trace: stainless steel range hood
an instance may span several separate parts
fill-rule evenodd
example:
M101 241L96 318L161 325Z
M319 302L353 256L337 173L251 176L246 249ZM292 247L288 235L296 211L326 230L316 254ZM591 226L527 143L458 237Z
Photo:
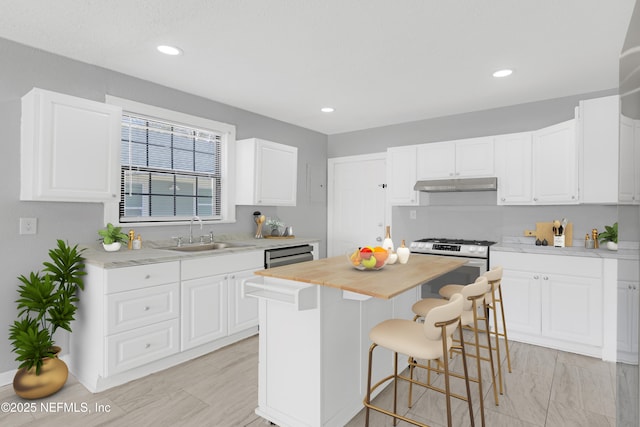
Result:
M459 178L453 179L427 180L417 181L414 187L414 190L426 192L459 192L482 191L493 191L497 190L497 177L485 177L483 178Z

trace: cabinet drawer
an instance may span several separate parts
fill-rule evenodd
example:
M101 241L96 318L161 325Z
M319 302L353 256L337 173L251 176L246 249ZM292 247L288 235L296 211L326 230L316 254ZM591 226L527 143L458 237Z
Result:
M107 335L113 334L167 320L177 318L179 314L179 283L164 285L107 295Z
M170 262L111 269L106 270L106 282L105 293L108 294L119 292L126 291L175 282L179 282L179 261Z
M168 320L149 326L106 337L108 353L106 372L108 376L158 360L178 352L179 348L179 319Z

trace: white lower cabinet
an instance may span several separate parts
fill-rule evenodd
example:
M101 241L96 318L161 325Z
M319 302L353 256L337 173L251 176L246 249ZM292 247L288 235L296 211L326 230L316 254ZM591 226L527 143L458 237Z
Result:
M617 287L617 360L626 363L638 364L638 326L640 307L640 285L638 267L638 261L619 260L618 276Z
M494 251L491 255L491 266L501 265L504 269L502 285L507 331L510 339L598 357L602 357L603 349L603 261L599 258L586 258L574 256L562 256Z
M258 315L257 301L242 297L240 293L241 282L263 267L263 250L193 258L176 261L119 268L103 268L86 263L85 291L80 294L79 307L70 340L69 367L73 375L90 391L98 392L189 360L257 333Z
M227 275L218 275L182 281L182 298L181 350L187 350L223 337L227 335Z

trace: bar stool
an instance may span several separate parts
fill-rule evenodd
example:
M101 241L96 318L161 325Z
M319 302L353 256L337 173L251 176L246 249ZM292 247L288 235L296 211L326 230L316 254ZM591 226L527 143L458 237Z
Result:
M490 363L492 378L492 383L495 403L498 403L497 389L495 383L495 373L489 323L486 314L485 296L489 291L489 284L486 277L479 276L474 283L462 286L460 293L463 297L464 301L461 317L461 326L471 330L474 338L473 342L462 341L463 346L474 345L475 353L466 352L466 357L476 357L477 378L469 378L469 381L478 382L481 420L483 427L485 418L484 413L484 397L482 380L481 361L485 361ZM415 314L414 321L420 318L425 318L432 309L441 305L444 300L445 304L447 299L427 298L417 302L412 306L412 310ZM479 336L481 332L486 335L487 345L481 345ZM487 349L488 357L482 357L481 349ZM411 385L408 398L411 399ZM484 327L479 323L484 320ZM456 353L455 348L449 353ZM460 374L451 374L456 377ZM430 376L426 382L430 381Z
M482 275L488 279L490 287L489 293L485 296L485 300L487 308L487 314L493 313L494 325L492 333L495 337L496 343L495 347L496 353L498 372L500 394L504 394L502 374L502 359L500 353L500 342L499 337L504 337L505 348L507 357L508 373L512 372L506 321L504 314L503 298L501 288L501 281L503 273L503 266L496 266ZM457 285L453 284L444 286L438 292L443 298L448 299L452 295L459 292L464 285ZM498 320L498 303L500 307L500 321ZM502 325L502 333L498 326L500 322Z
M397 390L398 380L401 379L445 394L448 426L452 426L451 407L451 396L467 401L471 423L474 427L474 423L464 346L460 346L465 374L466 397L451 393L449 377L449 352L454 346L452 338L453 333L458 329L462 341L462 330L459 326L464 301L462 295L454 295L447 303L432 309L427 315L423 324L404 319L390 319L382 322L371 329L369 336L372 342L369 350L368 367L367 392L363 403L366 408L365 426L369 426L369 419L370 409L393 417L395 426L398 419L414 425L427 427L426 425L397 413ZM445 390L398 374L398 353L410 355L410 360L421 359L431 360L442 359L443 369L436 372L444 373ZM386 348L394 352L394 373L384 378L371 387L373 350L379 346ZM394 395L393 412L371 404L371 393L378 387L392 379L394 383Z

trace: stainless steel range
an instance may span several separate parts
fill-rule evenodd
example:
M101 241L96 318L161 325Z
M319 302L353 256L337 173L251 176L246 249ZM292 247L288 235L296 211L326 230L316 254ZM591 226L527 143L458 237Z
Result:
M442 238L426 238L410 242L410 251L414 254L435 255L467 259L467 263L453 271L430 281L422 285L422 298L439 297L438 290L443 286L447 284L468 284L473 282L479 276L485 273L489 268L489 260L490 246L496 242L481 240L451 239Z

